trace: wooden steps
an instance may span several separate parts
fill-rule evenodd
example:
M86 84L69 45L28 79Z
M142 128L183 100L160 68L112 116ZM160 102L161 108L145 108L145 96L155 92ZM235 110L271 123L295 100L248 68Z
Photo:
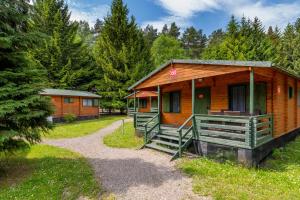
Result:
M173 127L161 125L159 132L150 142L151 143L146 144L145 147L153 149L174 155L173 156L172 160L175 157L177 157L179 150L179 134L177 131L177 127ZM187 137L182 139L182 144L183 144L189 141L189 140L192 136L192 134L189 134L186 136ZM187 129L186 128L183 132L184 134Z

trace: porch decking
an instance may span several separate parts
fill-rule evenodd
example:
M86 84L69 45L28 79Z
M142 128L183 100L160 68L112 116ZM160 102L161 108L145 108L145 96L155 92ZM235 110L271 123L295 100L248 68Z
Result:
M184 124L179 127L169 126L159 123L159 114L153 113L136 113L134 119L136 129L143 132L145 145L143 146L173 154L173 158L180 157L184 151L193 140L197 140L212 143L234 147L249 149L254 149L273 139L272 135L273 131L273 118L271 114L252 116L240 116L218 115L208 115L194 114L189 117Z

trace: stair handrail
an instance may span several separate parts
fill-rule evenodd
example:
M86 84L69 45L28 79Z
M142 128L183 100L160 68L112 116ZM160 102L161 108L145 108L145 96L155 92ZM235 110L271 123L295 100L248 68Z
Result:
M148 142L148 138L147 140L148 136L147 138L148 133L150 133L155 127L156 129L156 127L159 123L158 121L153 127L152 126L150 130L147 130L148 126L148 124L154 120L156 117L157 119L159 115L158 113L154 115L149 121L145 123L145 128L144 139L144 143L147 144Z
M182 131L185 126L186 128L187 123L194 118L194 114L192 114L177 130L177 131L179 134L179 149L178 153L180 158L182 154L182 149L185 145L186 144L182 144L182 139L185 138L188 133L192 130L193 130L193 126L190 127L182 137Z

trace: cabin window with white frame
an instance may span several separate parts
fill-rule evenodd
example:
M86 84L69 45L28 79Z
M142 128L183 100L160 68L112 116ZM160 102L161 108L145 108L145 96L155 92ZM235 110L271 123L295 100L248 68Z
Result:
M69 104L74 102L74 99L70 97L64 97L64 102L65 104Z
M84 107L98 107L99 105L99 100L97 99L83 99L82 103Z

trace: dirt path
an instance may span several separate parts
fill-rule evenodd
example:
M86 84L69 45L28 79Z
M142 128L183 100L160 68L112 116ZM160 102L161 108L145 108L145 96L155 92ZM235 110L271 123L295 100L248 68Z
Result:
M191 179L182 175L175 167L175 163L170 161L171 157L165 154L147 149L137 150L110 148L103 144L102 139L104 136L111 133L121 125L121 121L117 121L109 126L100 130L93 134L86 136L77 138L53 140L47 140L43 143L66 148L79 153L86 157L91 164L95 172L95 176L105 190L114 194L118 199L131 200L168 200L197 199L205 199L193 194Z

